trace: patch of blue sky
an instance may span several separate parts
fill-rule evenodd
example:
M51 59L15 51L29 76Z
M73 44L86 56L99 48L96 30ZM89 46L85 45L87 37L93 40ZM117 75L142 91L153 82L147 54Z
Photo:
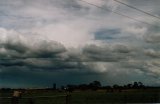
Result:
M95 39L100 40L111 40L119 38L121 36L119 36L121 33L120 29L104 29L100 30L96 32L95 33Z

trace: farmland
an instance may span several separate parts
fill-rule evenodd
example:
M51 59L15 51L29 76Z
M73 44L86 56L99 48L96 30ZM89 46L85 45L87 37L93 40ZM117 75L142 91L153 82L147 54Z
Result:
M160 102L160 89L158 88L153 88L151 89L136 89L124 90L120 92L119 91L115 91L111 92L104 90L90 91L92 90L83 91L79 91L79 90L71 92L60 91L54 90L26 90L22 95L22 96L19 101L19 104L96 104L115 103L156 103ZM3 104L11 104L11 99L9 98L3 98L6 97L11 97L13 92L12 90L10 91L1 91L0 94L1 100L0 98L0 103Z

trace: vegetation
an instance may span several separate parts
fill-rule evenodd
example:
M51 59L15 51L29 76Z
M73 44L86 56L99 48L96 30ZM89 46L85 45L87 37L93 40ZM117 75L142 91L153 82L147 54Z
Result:
M109 86L102 86L100 82L98 81L94 81L88 84L72 85L62 86L61 89L56 89L55 84L54 84L53 88L41 89L16 89L23 92L22 96L19 100L19 104L95 104L114 103L155 103L160 102L160 88L158 87L149 87L145 86L140 82L134 82L133 84L129 84L122 86L117 85ZM13 92L15 89L5 89L4 88L0 90L0 104L11 104L11 98L3 98L6 97L11 97Z

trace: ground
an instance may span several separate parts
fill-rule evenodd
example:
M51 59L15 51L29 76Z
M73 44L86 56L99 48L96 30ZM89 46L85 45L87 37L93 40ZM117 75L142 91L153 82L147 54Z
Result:
M160 89L143 89L139 90L130 90L120 91L122 92L117 91L109 92L105 90L95 91L78 91L70 92L72 93L61 91L63 92L58 91L48 90L32 90L24 91L20 100L20 104L95 104L114 103L153 103L160 102ZM11 99L9 98L1 98L4 97L11 97L13 91L0 91L0 95L1 99L0 100L0 104L11 104Z

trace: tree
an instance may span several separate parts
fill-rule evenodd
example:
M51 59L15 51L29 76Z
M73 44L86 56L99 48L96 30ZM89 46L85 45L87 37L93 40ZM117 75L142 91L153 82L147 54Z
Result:
M89 86L92 90L96 90L101 87L101 83L98 81L94 81L90 83Z
M112 88L116 89L120 87L120 86L116 84L112 86L114 87Z
M138 82L138 87L140 88L144 88L145 87L142 82Z
M93 81L93 85L99 88L101 87L101 83L98 81Z
M134 88L138 88L139 87L138 82L134 82L133 87Z
M127 88L132 88L133 85L131 84L127 84Z
M77 87L79 87L79 89L83 90L87 90L88 89L88 85L86 84L81 84Z

